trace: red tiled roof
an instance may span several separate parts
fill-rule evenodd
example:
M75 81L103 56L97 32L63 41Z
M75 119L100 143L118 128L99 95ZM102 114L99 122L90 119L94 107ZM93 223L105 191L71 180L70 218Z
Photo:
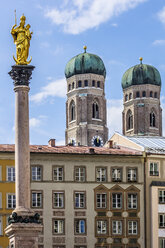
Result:
M100 147L96 147L74 146L59 146L51 147L47 145L30 145L30 152L33 153L45 153L64 154L103 154L101 155L108 154L127 155L142 155L142 152L133 149L121 147L115 148ZM0 147L0 152L14 152L15 150L15 145L9 144L1 144Z

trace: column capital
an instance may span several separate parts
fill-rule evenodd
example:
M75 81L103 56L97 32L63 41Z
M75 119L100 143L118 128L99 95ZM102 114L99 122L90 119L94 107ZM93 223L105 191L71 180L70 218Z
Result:
M30 80L32 77L31 78L32 72L33 71L35 67L30 65L14 65L13 64L12 69L9 73L9 74L14 81L14 86L29 86Z

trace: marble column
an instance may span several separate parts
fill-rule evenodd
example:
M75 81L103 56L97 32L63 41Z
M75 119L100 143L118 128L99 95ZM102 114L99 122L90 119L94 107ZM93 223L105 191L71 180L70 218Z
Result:
M29 84L34 66L24 65L14 65L9 73L9 74L14 81L15 101L15 161L16 181L15 185L16 199L16 207L9 219L9 226L5 230L5 232L9 237L10 248L38 248L38 235L42 228L41 223L40 225L39 215L34 213L30 208L30 161L29 138L29 98L28 93L30 89Z

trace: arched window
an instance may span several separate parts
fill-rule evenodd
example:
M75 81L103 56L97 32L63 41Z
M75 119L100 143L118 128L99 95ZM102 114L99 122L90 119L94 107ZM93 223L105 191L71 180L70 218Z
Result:
M74 89L75 85L74 81L72 84L72 89Z
M126 93L125 98L125 102L128 101L128 95Z
M136 98L139 98L140 96L140 92L138 90L136 93Z
M80 81L78 81L78 87L82 87L82 82Z
M146 91L143 91L142 93L142 97L146 97Z
M155 127L156 125L156 120L154 112L152 111L150 114L150 127Z
M93 80L92 83L92 87L95 87L95 80Z
M87 87L88 87L88 80L85 80L84 82L84 86Z
M154 92L150 91L150 97L153 97L153 93Z
M126 124L127 130L132 129L133 129L133 118L132 111L130 110L128 110L127 115L126 121L127 123Z
M154 98L157 98L157 92L154 93Z
M75 104L73 100L70 104L70 121L71 121L75 120Z
M132 93L129 93L129 100L133 99L132 98Z
M97 87L100 88L100 81L97 81Z
M92 111L92 118L99 119L99 107L97 103L98 102L94 102L92 108L93 108Z
M68 87L68 91L72 90L71 89L71 85L69 83Z

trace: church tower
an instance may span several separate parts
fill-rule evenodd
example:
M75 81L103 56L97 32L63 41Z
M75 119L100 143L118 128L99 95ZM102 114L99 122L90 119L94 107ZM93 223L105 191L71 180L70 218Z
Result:
M123 134L127 136L141 135L148 136L162 136L162 110L160 106L160 101L161 79L160 74L158 70L154 67L150 65L142 64L142 58L140 58L140 64L134 66L127 70L124 74L122 79L123 97L123 103L124 107L123 114Z
M66 141L66 144L80 145L85 146L103 146L108 139L108 131L106 117L106 101L105 97L104 86L106 74L106 70L104 64L102 60L99 56L92 54L86 52L86 45L84 48L84 52L72 58L67 64L65 70L65 74L67 82L67 90L66 113L66 133L65 137Z

